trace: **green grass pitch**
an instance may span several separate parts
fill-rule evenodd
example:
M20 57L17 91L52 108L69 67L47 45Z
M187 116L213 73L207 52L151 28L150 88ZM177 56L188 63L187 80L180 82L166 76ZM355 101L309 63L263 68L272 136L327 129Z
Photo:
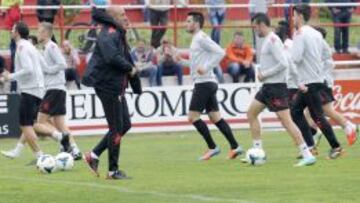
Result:
M265 165L258 167L252 167L241 163L239 158L235 160L226 160L228 146L225 140L217 131L213 131L213 135L222 150L222 154L207 162L200 162L196 160L206 147L200 136L194 132L147 134L127 135L122 144L120 165L133 179L129 180L115 181L105 180L107 164L107 151L103 155L101 161L101 178L95 178L82 161L76 162L73 170L65 172L58 172L48 175L40 174L34 166L24 166L34 158L27 147L20 158L13 160L0 157L0 203L71 203L124 202L128 203L137 202L172 202L217 202L221 203L232 202L292 202L307 203L314 202L319 203L360 202L358 194L360 187L360 150L358 142L351 149L345 145L345 138L342 131L336 131L346 150L346 155L337 160L326 160L328 145L324 137L321 142L318 163L314 166L294 169L293 165L296 161L297 149L285 133L276 131L264 133L264 146L268 159ZM83 151L90 150L101 137L77 137L77 142ZM47 153L55 155L58 149L57 145L51 140L40 141L41 148ZM246 149L252 145L248 131L236 131L237 138ZM12 148L17 141L13 139L1 139L0 144L0 150Z

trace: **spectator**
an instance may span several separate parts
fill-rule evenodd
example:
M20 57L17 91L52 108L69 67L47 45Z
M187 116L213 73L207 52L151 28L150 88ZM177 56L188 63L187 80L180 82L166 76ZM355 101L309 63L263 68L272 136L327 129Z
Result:
M226 59L227 59L229 63L227 71L231 76L233 80L236 84L239 80L240 76L245 75L244 82L254 82L255 80L255 73L254 69L252 65L253 57L253 52L252 47L246 44L245 45L244 37L242 32L235 32L233 39L233 42L227 47L226 52Z
M2 74L5 69L6 64L5 66L5 60L0 54L0 74Z
M156 8L156 6L162 5L167 6L165 5L170 6L172 1L170 0L149 0L147 5L149 7L149 11L150 25L153 26L167 26L168 22L168 15L170 8ZM164 36L166 32L167 28L154 28L153 30L152 28L151 39L151 44L154 48L158 48L160 45L161 40Z
M162 76L176 75L178 80L178 84L182 86L183 80L183 76L182 67L179 62L178 57L177 58L178 53L177 49L166 39L162 39L161 45L156 51L156 57L158 64L157 84L160 86L162 85Z
M224 7L218 7L214 8L209 8L208 13L209 11L210 24L211 22L212 26L220 26L224 23L226 12L226 8ZM212 30L211 35L211 39L217 43L218 44L220 44L221 38L221 28L219 27L214 27ZM225 0L206 0L205 3L210 6L224 6L225 4Z
M170 7L166 8L162 7L155 7L158 6L170 6L174 3L178 3L182 6L186 6L188 0L146 0L145 3L149 10L150 25L153 26L167 26L168 22L169 13ZM152 28L151 39L151 44L154 48L158 48L161 44L161 40L164 36L166 32L167 28L154 28L153 30Z
M335 51L338 53L345 53L345 54L349 53L348 49L349 45L349 26L344 26L340 27L335 27L334 30L334 43ZM344 23L347 24L351 22L352 13L354 9L354 7L350 7L338 6L339 7L331 6L333 7L329 7L332 17L334 24ZM330 3L347 3L356 2L356 0L328 0L325 2Z
M288 4L295 4L306 3L310 3L311 0L286 0L285 3ZM290 14L290 9L289 7L285 7L284 12L285 14L285 18L287 22L289 22Z
M131 52L131 56L140 75L140 77L148 77L150 86L156 86L157 82L156 83L157 71L157 67L153 62L154 53L152 48L148 46L146 41L142 39L141 39L139 40L138 40L136 48L134 48Z
M1 2L1 6L10 7L6 10L5 14L5 17L4 22L7 30L11 31L13 27L17 22L21 20L21 13L20 6L23 5L24 1L22 0L0 0ZM11 67L10 72L13 73L14 71L14 63L16 48L16 44L14 40L15 39L11 39L9 47L11 56ZM12 92L16 92L17 90L17 85L16 81L12 81L10 87L10 91Z
M48 22L52 24L54 23L54 20L56 15L58 11L58 9L37 9L37 17L39 22ZM37 5L40 6L57 6L61 4L60 0L37 0Z
M62 50L64 57L66 61L67 67L65 71L65 77L67 82L75 81L76 84L78 89L81 89L81 86L80 77L77 71L77 68L80 64L80 59L77 51L74 49L69 41L65 40L63 43Z

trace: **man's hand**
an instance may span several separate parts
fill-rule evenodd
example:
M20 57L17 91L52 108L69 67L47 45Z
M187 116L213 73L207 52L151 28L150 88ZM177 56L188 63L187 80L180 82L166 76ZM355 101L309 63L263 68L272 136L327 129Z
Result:
M138 71L136 67L133 67L131 71L132 72L129 72L130 77L134 77Z
M249 68L251 66L251 62L249 61L244 61L243 64L245 68Z
M265 80L264 79L264 77L261 73L260 71L257 76L259 81Z
M302 84L300 85L299 86L299 90L304 93L307 93L308 91L308 87L306 85Z
M197 69L197 73L200 75L204 75L206 73L206 69L202 67L198 67Z

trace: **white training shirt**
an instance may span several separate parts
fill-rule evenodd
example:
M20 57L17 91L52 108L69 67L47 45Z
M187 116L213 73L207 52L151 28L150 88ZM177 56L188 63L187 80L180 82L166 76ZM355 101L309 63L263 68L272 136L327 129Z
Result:
M57 44L50 40L45 44L43 55L46 63L47 64L42 66L45 79L45 86L46 90L55 89L63 90L66 91L65 83L66 83L65 77L66 61L60 49Z
M298 73L299 79L300 84L323 83L325 79L325 76L323 72L322 53L323 48L324 50L324 41L322 35L317 31L313 28L307 25L300 27L300 29L294 33L293 39L294 43L292 51L292 58L298 69Z
M293 41L290 39L286 39L284 43L284 48L285 52L289 65L287 71L287 87L290 89L298 89L299 84L298 79L298 74L296 66L292 60L291 54L291 50L293 46Z
M225 55L225 51L207 35L207 34L200 30L193 36L192 41L190 47L190 56L189 63L192 78L195 83L213 82L217 83L216 77L213 71L214 68L217 67ZM206 73L203 75L199 75L196 70L200 67L206 68Z
M18 82L20 92L29 94L37 97L42 99L44 95L44 77L41 68L40 58L37 50L29 41L24 39L20 39L17 43L17 46L14 65L15 65L15 69L14 73L10 74L10 79Z
M283 44L279 37L273 32L270 32L264 39L262 46L260 50L260 64L259 71L264 78L262 82L265 83L286 83L286 77L288 65L288 61L286 57Z
M323 42L324 46L323 45L322 55L323 71L325 74L325 79L327 83L328 87L332 88L334 85L334 80L333 71L335 67L335 65L334 61L332 57L332 52L331 48L324 38Z

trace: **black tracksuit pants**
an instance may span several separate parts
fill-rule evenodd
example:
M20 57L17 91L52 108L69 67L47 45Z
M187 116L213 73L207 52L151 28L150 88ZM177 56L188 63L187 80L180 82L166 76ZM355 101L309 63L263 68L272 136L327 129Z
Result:
M98 89L95 89L96 94L99 98L102 104L107 122L110 129L98 144L92 151L99 157L107 148L108 150L109 171L113 171L118 170L118 165L120 150L120 145L122 136L131 128L131 124L130 117L125 97L121 97L119 100L119 96L115 94L111 94L102 91Z
M306 107L308 107L311 116L314 121L320 129L327 139L329 143L332 148L336 148L340 146L340 145L330 124L327 119L326 119L322 108L322 104L320 95L320 91L322 88L326 88L326 85L321 83L314 83L307 85L308 89L309 90L305 93L300 92L295 100L291 109L291 114L294 121L298 127L301 131L305 141L308 146L310 147L314 146L314 143L310 129L310 127L306 120L303 112Z

